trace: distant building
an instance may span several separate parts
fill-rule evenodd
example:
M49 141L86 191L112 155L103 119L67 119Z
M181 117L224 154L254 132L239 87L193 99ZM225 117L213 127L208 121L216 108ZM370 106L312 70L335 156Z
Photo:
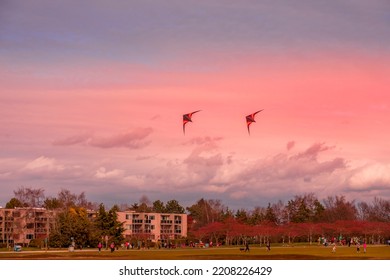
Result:
M0 208L0 244L4 244L8 245L19 244L28 245L32 239L43 239L48 238L50 231L54 226L56 213L54 211L43 208L16 208L12 209Z
M144 237L152 241L166 241L181 238L187 236L187 214L158 213L140 213L133 211L126 211L122 212L117 212L119 222L122 222L125 230L123 234L126 239L129 239L133 237Z
M12 209L0 208L0 245L12 246L15 244L20 244L27 246L32 240L37 239L43 240L49 237L50 232L55 228L56 217L59 211L52 210L48 210L44 208L16 208ZM141 237L153 241L166 241L176 239L187 236L187 214L157 213L140 213L133 211L125 211L123 212L117 212L118 221L122 223L125 230L123 234L126 239L137 238ZM88 218L92 220L96 218L96 211L91 210L87 210Z

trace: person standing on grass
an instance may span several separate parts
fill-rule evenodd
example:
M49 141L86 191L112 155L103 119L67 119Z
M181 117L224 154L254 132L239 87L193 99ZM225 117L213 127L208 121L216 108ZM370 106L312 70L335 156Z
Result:
M356 247L357 253L360 253L360 241L357 241L356 243Z
M113 241L110 245L111 253L113 253L115 249L115 245Z
M336 253L336 242L333 243L332 253Z
M365 240L363 244L363 249L364 253L366 253L367 245Z
M101 252L102 247L102 243L100 242L99 241L98 247L98 251Z
M268 240L267 243L267 251L271 251L271 241Z

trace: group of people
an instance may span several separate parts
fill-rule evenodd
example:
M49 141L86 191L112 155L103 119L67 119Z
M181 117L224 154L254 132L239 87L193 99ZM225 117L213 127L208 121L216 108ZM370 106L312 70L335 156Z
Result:
M110 247L111 252L112 254L115 250L115 244L116 243L112 242L109 247ZM97 247L98 247L99 254L101 252L103 245L101 242L99 242Z
M365 241L364 240L363 247L363 252L366 253L367 251L367 245ZM358 242L357 241L356 246L357 253L360 253L360 242Z
M360 253L361 242L359 241L354 243L356 244L356 252L359 253ZM363 252L366 253L367 251L367 244L365 240L362 245L363 249ZM336 248L337 246L335 241L333 244L332 242L333 247L332 248L332 253L336 253ZM349 246L350 248L350 243Z

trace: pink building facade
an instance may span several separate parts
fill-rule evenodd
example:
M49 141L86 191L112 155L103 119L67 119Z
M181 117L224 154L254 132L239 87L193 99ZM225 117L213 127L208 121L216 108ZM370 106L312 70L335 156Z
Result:
M164 241L178 239L187 237L187 214L159 213L140 213L133 211L126 211L122 212L117 212L118 217L118 221L122 222L125 230L123 234L126 239L129 239L133 237L143 237L155 242L158 241Z
M0 208L0 244L12 245L15 244L29 244L31 240L38 239L47 239L52 228L54 227L56 214L54 211L47 210L43 208L20 208L8 209Z

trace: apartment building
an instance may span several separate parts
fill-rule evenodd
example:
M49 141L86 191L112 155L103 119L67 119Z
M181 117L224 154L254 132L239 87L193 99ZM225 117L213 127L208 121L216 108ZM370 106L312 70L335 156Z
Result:
M133 211L126 211L122 212L118 212L118 221L123 223L124 230L124 237L128 239L139 236L140 237L144 237L150 240L155 241L161 240L166 241L176 239L187 236L187 214L158 213L140 213Z
M0 208L0 244L8 245L19 244L28 245L32 239L44 239L49 237L50 232L55 226L55 219L58 212L53 210L48 210L44 208L16 208L12 209ZM126 211L124 212L117 212L118 221L122 223L125 230L123 234L125 238L129 239L133 237L141 237L153 241L163 240L164 241L171 240L187 236L187 214L157 213L138 213L134 211ZM88 218L92 220L96 217L96 211L87 210Z
M56 212L42 208L18 208L10 209L0 208L0 244L12 245L15 244L23 244L27 245L32 239L44 239L49 236L51 228L53 228L55 221Z

